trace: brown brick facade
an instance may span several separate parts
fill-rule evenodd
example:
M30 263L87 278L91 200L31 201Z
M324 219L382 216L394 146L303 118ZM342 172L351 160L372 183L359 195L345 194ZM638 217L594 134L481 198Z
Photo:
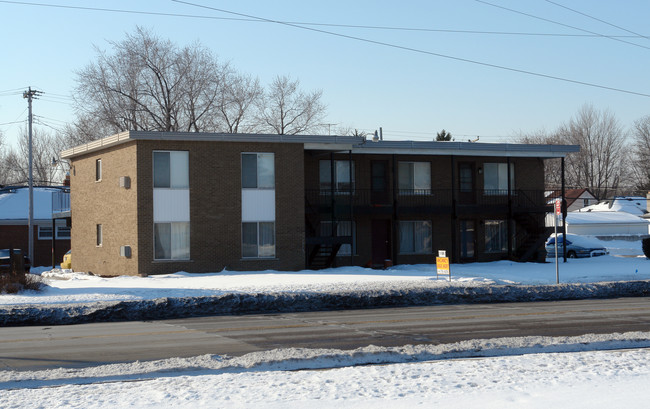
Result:
M459 156L452 156L394 155L364 155L352 154L355 170L355 197L364 196L363 192L371 189L371 161L384 161L387 165L387 183L390 194L389 205L396 199L398 207L383 213L378 207L368 211L356 211L353 217L356 228L356 251L354 257L346 256L337 257L337 265L371 265L373 236L372 229L373 220L387 220L390 225L390 259L393 264L405 264L434 263L438 250L445 250L450 257L459 262L459 220L471 220L475 227L475 257L473 261L488 261L506 258L507 253L486 253L485 248L485 220L508 220L508 206L479 206L484 185L483 170L486 163L511 163L515 170L515 174L513 190L530 191L537 195L544 193L543 160L539 158L517 158L493 157ZM397 184L399 162L429 162L431 170L431 189L434 196L441 196L449 202L449 210L441 212L417 211L399 208L400 196L392 196ZM430 221L432 226L432 250L430 254L405 254L399 250L399 221ZM452 189L458 189L459 185L453 186L452 181L458 181L459 163L470 163L473 169L475 205L458 210L454 218L452 207ZM346 161L350 159L350 154L340 153L331 155L314 152L305 152L306 190L317 190L319 186L319 161L332 159ZM315 229L321 220L329 220L328 213L312 217L311 223ZM543 226L543 213L533 215L529 215L538 225ZM513 235L517 236L523 228L513 221ZM337 219L349 221L350 215L343 210Z
M541 237L537 227L543 228L544 199L535 195L544 194L543 160L534 156L519 157L438 155L440 145L430 145L431 155L420 154L414 149L405 149L403 154L361 145L353 155L355 184L353 192L324 193L319 190L319 161L332 159L347 161L351 157L344 146L353 146L357 141L329 147L327 143L312 144L309 138L277 138L254 135L243 136L175 134L136 132L107 137L107 147L89 144L86 148L95 149L94 153L72 153L71 202L73 218L72 241L74 269L104 275L143 275L185 272L218 272L224 270L299 270L311 265L313 250L323 243L320 231L321 222L331 220L331 209L335 208L336 220L353 220L356 232L356 250L353 255L336 257L337 265L378 265L377 248L387 242L385 257L395 264L434 263L437 250L446 250L454 261L485 261L512 257L499 248L493 253L486 252L486 220L507 220L513 247L524 237L529 240L533 231ZM188 151L189 166L190 260L154 260L153 151ZM252 259L242 257L242 153L274 153L275 168L275 257ZM411 254L399 248L400 222L430 221L432 232L430 252L426 254ZM398 192L399 162L429 162L431 190L425 194ZM484 192L484 170L487 163L509 163L515 168L513 198L502 192L497 194ZM473 223L475 257L470 260L460 257L460 225L466 222ZM378 170L385 166L386 197L378 202L373 188L373 163ZM471 168L472 186L470 195L461 195L459 176L461 168L467 176L467 164ZM102 180L95 181L96 159L102 160ZM103 240L101 247L96 244L97 224L102 224ZM131 246L131 257L120 256L120 246ZM120 177L130 178L130 188L120 187ZM479 145L465 144L464 153ZM531 201L529 207L520 205L527 200Z
M28 228L26 220L24 224L4 224L0 225L0 248L6 248L23 249L26 253L28 248ZM52 227L51 221L37 221L34 226L34 255L32 258L32 265L36 267L43 266L52 266L52 238L44 239L38 239L38 226L41 225L47 227ZM57 239L55 245L54 260L55 266L61 263L63 255L69 250L71 245L70 240L66 239Z
M135 274L146 275L178 272L216 272L224 270L261 270L265 269L298 270L305 267L304 244L304 202L303 195L304 177L302 144L249 143L180 141L172 142L150 141L138 141L105 150L97 154L73 159L75 171L71 179L72 193L74 268L81 271L91 271L100 275ZM190 219L190 261L154 261L153 236L153 202L152 157L155 150L166 151L189 151ZM275 230L276 254L275 259L242 259L241 239L241 153L270 152L275 153L276 213ZM103 176L101 182L94 182L95 162L99 157L102 161ZM102 223L104 242L100 248L95 245L96 225ZM130 176L131 189L119 188L119 176ZM129 244L132 249L132 258L120 257L120 248Z
M74 270L94 273L100 275L138 275L139 248L138 243L138 191L136 143L130 143L106 149L96 154L87 155L76 158L72 161L71 176L71 209L73 217L71 233L72 241L72 266ZM132 253L130 258L120 257L120 246L131 246ZM96 181L96 162L99 158L102 163L102 176L100 181ZM102 224L102 246L97 246L97 224ZM120 187L120 179L124 176L130 177L130 188Z

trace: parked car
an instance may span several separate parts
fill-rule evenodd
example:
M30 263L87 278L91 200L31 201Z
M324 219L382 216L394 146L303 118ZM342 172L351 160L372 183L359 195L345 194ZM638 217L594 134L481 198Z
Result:
M12 270L11 266L10 253L10 249L0 249L0 272L4 273L5 272L11 272ZM13 249L13 252L19 254L23 254L24 267L26 272L29 272L31 267L31 262L27 255L24 254L22 250L18 249Z
M576 258L600 256L609 254L608 250L598 241L582 236L574 234L567 234L566 241L566 254L568 258ZM556 238L553 234L546 243L547 257L555 257L555 242ZM562 248L563 242L563 238L562 234L558 234L557 246L558 248L558 256L562 256L563 252Z
M62 268L60 269L71 269L71 250L67 251L64 256L60 267Z

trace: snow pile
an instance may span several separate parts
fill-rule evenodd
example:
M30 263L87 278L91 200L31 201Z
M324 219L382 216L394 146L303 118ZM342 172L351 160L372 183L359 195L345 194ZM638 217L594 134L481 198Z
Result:
M145 277L122 276L107 278L64 270L34 269L46 284L43 291L0 295L0 325L47 325L102 321L156 319L212 314L307 311L347 308L364 308L382 306L432 305L445 303L498 302L637 296L650 295L650 261L641 255L641 241L598 241L610 251L610 255L588 259L572 259L560 264L560 285L556 285L555 263L519 263L508 261L485 263L451 264L452 280L437 279L435 265L400 265L384 270L375 270L359 267L345 267L314 271L283 272L277 271L242 272L224 271L218 273L192 274L181 272L173 274Z
M230 407L299 408L336 408L451 407L503 408L508 407L546 408L550 406L604 408L615 407L644 408L647 403L647 385L650 380L649 349L595 351L599 349L638 348L650 346L650 332L553 338L545 337L507 338L468 341L446 345L427 345L386 348L371 346L350 351L290 349L261 352L238 357L211 356L109 365L78 369L59 369L30 372L0 371L0 407L21 409L35 407L61 408L76 407L89 409L111 407L158 408ZM329 371L312 369L338 368Z

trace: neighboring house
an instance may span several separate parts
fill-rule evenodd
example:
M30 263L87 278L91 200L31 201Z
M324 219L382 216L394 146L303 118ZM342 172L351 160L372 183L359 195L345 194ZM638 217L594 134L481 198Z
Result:
M647 198L641 197L631 197L617 196L612 199L608 199L581 209L578 211L583 212L603 211L616 212L624 212L638 216L642 216L648 213L647 202Z
M567 233L571 233L580 235L599 236L648 236L650 221L624 211L595 211L585 212L579 211L567 213L566 226Z
M580 189L569 189L565 190L565 198L567 206L567 211L570 212L578 210L598 203L598 199L586 188L582 188ZM547 197L555 199L561 196L561 190L554 190L556 191L547 192Z
M29 255L33 266L53 266L53 255L56 264L60 263L63 256L70 248L71 229L64 219L54 221L57 200L68 196L67 187L33 187L33 225L34 255ZM28 252L29 232L28 226L29 210L29 189L25 186L10 186L0 188L0 248L12 248L21 249L26 253Z
M552 210L544 195L544 159L562 158L580 146L394 141L372 141L357 137L142 132L129 131L64 151L61 156L71 161L71 210L75 228L71 231L74 269L104 275L143 275L178 272L213 272L227 270L296 270L337 265L382 266L386 264L434 263L439 250L444 250L454 263L503 259L544 260L544 241L549 232L544 226L544 214Z

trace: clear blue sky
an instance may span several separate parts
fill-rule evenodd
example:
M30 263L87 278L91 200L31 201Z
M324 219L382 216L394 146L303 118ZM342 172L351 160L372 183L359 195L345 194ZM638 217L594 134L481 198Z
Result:
M108 50L108 41L119 41L139 25L182 45L198 41L240 71L256 76L266 85L279 73L299 79L304 90L322 89L328 109L327 123L371 132L382 126L387 139L431 140L443 127L461 141L480 135L482 142L501 142L520 131L551 130L572 117L585 102L614 113L626 129L636 120L650 113L650 38L634 37L634 33L649 36L650 1L642 0L565 0L543 1L488 0L426 1L319 1L187 0L192 3L271 20L294 22L310 30L269 22L241 20L242 16L166 0L40 0L36 3L0 0L0 130L10 143L14 143L27 118L27 102L21 94L29 86L45 93L33 105L42 129L58 128L73 118L70 95L75 83L75 72L96 58L95 46ZM508 70L519 70L638 93L643 96ZM137 12L177 14L172 16L79 9L75 7L97 8ZM389 27L394 29L346 27L332 25ZM321 23L330 25L307 25L303 23Z

